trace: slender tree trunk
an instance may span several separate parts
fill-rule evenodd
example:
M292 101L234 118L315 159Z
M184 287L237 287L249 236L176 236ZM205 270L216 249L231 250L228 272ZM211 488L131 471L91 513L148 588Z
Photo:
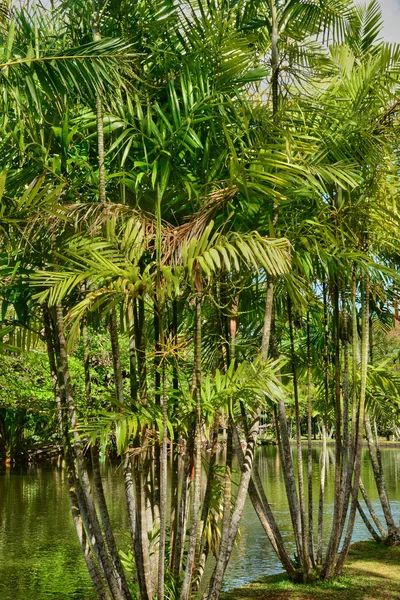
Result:
M231 520L232 489L232 467L233 445L233 433L231 420L229 419L227 434L226 457L225 474L224 497L223 509L222 526L220 546L220 553L223 552L229 543Z
M269 346L270 342L271 328L273 316L273 308L274 286L274 281L269 275L267 278L267 285L266 302L264 318L263 334L262 338L261 353L264 359L267 360L268 356Z
M219 412L220 411L215 411L214 420L212 430L212 443L209 463L208 468L206 489L205 491L199 527L200 533L198 547L196 550L196 556L195 561L196 567L195 584L196 590L197 592L200 586L208 551L205 549L209 547L206 538L206 528L209 515L214 479L214 472L216 463L218 446ZM200 561L202 557L204 564Z
M105 165L104 135L103 114L102 100L98 92L96 95L96 105L97 127L98 149L99 182L99 201L105 204L106 200ZM98 41L102 39L98 28L98 23L93 26L93 41Z
M62 402L55 356L52 327L48 308L46 305L43 310L45 334L48 357L58 419L61 436L63 440L64 454L66 459L70 506L74 524L78 539L87 568L99 600L111 600L110 596L88 542L79 507L71 465L72 458L70 454L68 435L68 429L63 411L65 411L65 398Z
M354 465L354 459L355 453L354 446L350 437L349 426L349 400L350 396L349 375L349 343L348 320L348 314L346 302L346 293L342 291L343 304L342 321L344 355L343 374L343 420L342 424L343 432L342 457L341 486L341 501L342 511L340 525L338 526L339 532L339 539L341 539L345 525L352 486L351 482Z
M241 477L231 518L229 534L221 542L219 554L210 582L208 589L204 597L207 600L218 600L221 591L224 574L230 558L242 515L249 485L251 478L252 467L254 458L259 427L259 413L253 416L249 432L244 460L241 469ZM236 440L236 444L240 445L240 440Z
M252 501L253 507L268 538L273 548L290 578L294 581L298 581L298 574L287 551L279 529L276 522L269 503L262 487L261 480L256 482L251 479L249 485L248 491L250 500ZM237 442L239 435L234 425L234 431L236 443L235 446L241 469L244 462L244 454L240 443ZM253 466L253 476L254 474L254 464ZM262 493L260 489L261 485Z
M283 400L279 399L277 403L277 435L278 443L282 464L282 468L292 525L295 539L297 554L302 565L303 564L302 551L302 535L299 503L296 486L291 450L286 414L286 409ZM272 356L276 357L278 352L274 318L272 322L271 340Z
M329 396L329 325L328 316L327 297L326 282L323 280L323 300L324 322L324 413L322 423L322 446L320 474L319 506L318 511L318 527L317 550L317 564L322 565L322 548L323 528L324 506L325 486L327 447L327 419Z
M343 339L344 352L343 377L343 436L342 459L342 472L341 476L342 488L341 492L342 498L342 505L345 506L346 484L346 476L349 464L350 435L349 434L349 363L349 350L348 327L348 315L347 308L345 305L345 297L343 294ZM343 510L343 516L347 512Z
M315 567L314 536L313 517L313 472L312 449L312 408L311 385L311 352L310 329L310 316L308 311L307 316L307 403L308 425L308 461L307 465L308 485L308 545L310 560L313 567Z
M132 457L128 448L128 450L123 458L122 466L123 468L124 489L127 508L129 530L131 539L132 547L134 550L135 544L136 513L135 496L135 486L132 467Z
M341 492L342 488L341 474L342 442L341 428L342 422L341 399L340 356L340 344L339 323L340 319L339 304L339 291L338 284L335 280L332 287L333 291L334 340L335 354L335 476L334 499L334 506L332 522L332 527L325 558L321 573L323 579L331 579L333 575L336 557L340 541L340 527L337 525L341 523L343 509Z
M130 372L130 393L131 399L133 404L136 404L138 396L137 368L136 359L136 349L135 330L134 323L133 302L130 302L128 308L129 334L129 358Z
M162 319L156 293L154 301L153 323L154 323L155 350L154 355L154 376L155 398L155 403L161 407L161 353ZM161 451L160 444L156 443L153 449L154 454L152 486L152 501L153 525L156 530L160 527L161 495L161 484L160 480L161 476L160 472L161 466ZM159 290L159 283L155 284Z
M64 320L62 308L59 303L56 307L56 324L58 337L59 357L59 369L60 375L59 380L63 381L64 391L61 388L61 394L64 392L68 409L70 427L73 434L73 451L77 461L79 482L79 486L81 486L81 492L76 488L78 500L83 520L87 519L85 526L87 530L92 532L94 541L93 549L100 564L114 600L126 600L121 589L114 569L106 548L91 493L89 479L84 460L80 436L78 432L78 426L76 412L72 392L72 387L68 363L68 357L66 343L64 333ZM77 477L74 484L78 485Z
M357 499L357 509L363 521L371 535L376 542L382 542L382 538L377 534L374 528L365 513L361 506L359 501Z
M148 535L148 528L146 510L146 498L145 481L148 468L144 469L146 446L145 438L146 430L143 426L141 433L137 435L134 441L134 465L133 474L135 487L136 509L136 518L134 530L135 536L135 560L141 600L151 600L153 596L153 582ZM141 404L147 405L147 377L144 299L140 297L133 300L133 313L137 367L139 386L139 397Z
M132 547L134 550L135 544L136 512L135 499L135 486L132 468L132 456L129 448L122 460L123 475L124 481L124 487L127 509L129 529L131 538ZM130 373L130 392L131 402L134 406L137 403L138 393L137 370L136 365L136 347L134 325L133 302L130 302L128 308L129 332L129 351Z
M170 485L171 491L170 520L170 552L169 569L172 573L173 567L173 561L174 551L177 540L178 514L179 506L179 464L180 460L179 456L178 441L176 434L175 434L173 442L171 444L171 481Z
M88 541L82 519L80 515L79 505L71 476L68 475L70 504L75 528L83 556L90 576L95 588L99 600L110 600L110 596L106 589L102 580L101 574L95 561Z
M187 447L183 459L181 490L179 511L178 515L175 544L173 549L172 566L172 572L176 582L178 581L181 574L185 539L188 508L189 484L190 467L189 450Z
M348 522L346 534L342 547L341 553L338 557L334 570L335 575L340 573L349 549L353 532L357 506L359 485L361 470L362 446L362 436L364 423L365 409L365 402L367 378L367 373L369 353L369 283L367 275L364 279L364 289L362 293L362 313L363 317L362 330L361 359L360 388L360 394L358 410L358 416L356 440L356 447L353 489L353 495Z
M387 530L386 538L389 543L396 544L400 543L400 530L395 524L391 509L385 481L380 458L380 452L377 438L374 438L369 416L367 413L365 419L365 428L366 434L370 457L376 485L388 531Z
M171 502L170 525L170 571L173 572L174 552L177 540L179 499L179 466L180 462L179 441L179 431L174 430L174 438L171 442L171 459L172 463L171 474ZM179 389L178 368L178 361L176 351L178 344L178 310L177 301L175 298L172 303L172 329L174 352L172 359L172 386L174 393ZM175 397L173 400L176 403Z
M357 318L356 297L357 285L355 268L353 264L352 271L352 289L351 293L352 299L352 387L352 416L351 420L352 424L351 437L348 433L348 441L349 447L347 469L344 497L344 507L347 509L342 511L341 530L341 537L344 530L346 519L348 506L353 487L352 481L354 470L354 463L356 454L358 413L357 402L358 395L357 390L357 379L358 367L357 363L358 349L358 335ZM349 391L344 385L348 397L349 399Z
M295 351L293 325L291 298L288 295L288 315L291 350L291 357L295 405L296 423L297 468L298 480L301 532L301 536L302 552L300 556L302 563L304 581L307 582L311 569L309 553L306 517L303 471L302 452L301 431L300 410L298 392L297 372Z
M100 468L99 457L99 448L97 443L91 446L92 471L93 475L93 484L97 502L98 510L102 524L109 553L119 580L119 583L127 600L131 598L124 571L121 563L114 535L112 529L105 497Z
M115 396L118 403L122 408L125 402L120 354L118 335L117 318L115 307L110 311L109 320L109 326L111 343L113 367L115 387ZM132 463L129 445L129 440L125 453L121 458L124 483L124 488L128 517L128 522L132 543L134 548L136 512L135 510L134 485L132 471ZM127 585L125 579L124 587Z
M181 600L187 600L190 594L191 589L195 555L198 531L198 519L200 507L201 495L201 475L202 467L201 444L201 338L201 300L199 296L196 298L195 319L195 334L194 338L195 344L194 369L196 408L195 456L195 471L193 485L193 492L191 510L191 522L188 547L186 568L180 596Z
M158 577L158 600L163 600L164 596L165 564L166 532L167 500L167 463L168 459L167 452L167 445L168 441L167 436L168 429L167 424L167 401L166 384L165 357L162 364L162 390L161 399L162 421L163 428L161 445L160 460L160 531L159 554Z
M148 532L146 512L146 497L144 484L143 465L143 455L144 451L142 448L135 457L135 463L134 474L136 498L136 510L135 541L135 561L141 600L152 600L153 596L153 582L149 549Z
M388 536L380 520L373 507L366 490L361 479L360 478L359 487L362 495L371 516L380 534L382 539L384 539Z
M83 356L84 369L85 389L85 397L89 407L92 403L91 378L90 373L90 356L88 344L88 331L86 319L83 321L82 332Z
M294 580L297 578L297 573L288 554L265 493L258 471L257 466L254 461L252 477L249 484L248 492L255 511L266 534L271 544L282 563L289 576ZM261 354L264 360L268 359L269 348L271 337L271 332L274 328L273 305L273 294L274 288L273 279L268 276L266 303L261 350ZM240 444L236 444L239 459L242 465L244 461L244 455ZM243 424L247 435L246 414L242 405ZM279 436L279 431L277 427L277 436ZM239 438L236 430L235 435Z
M139 297L137 300L135 298L133 307L134 311L134 322L137 360L139 384L139 394L140 400L143 405L147 405L147 377L146 354L145 324L144 303L144 299Z
M323 546L322 548L323 530L324 500L325 492L326 465L327 455L327 439L325 423L323 419L322 426L322 448L320 462L321 460L320 471L320 487L319 494L318 517L318 526L317 549L317 564L322 565Z
M279 38L278 21L275 0L270 0L271 23L272 27L271 36L271 65L272 75L271 79L272 93L272 105L274 118L277 114L279 109L279 51L278 44Z

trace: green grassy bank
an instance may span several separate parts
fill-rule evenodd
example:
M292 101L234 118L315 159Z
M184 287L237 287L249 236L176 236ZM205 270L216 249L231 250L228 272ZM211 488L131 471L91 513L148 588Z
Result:
M223 600L318 600L400 600L400 547L388 547L382 544L368 541L356 543L352 545L342 576L330 584L320 582L307 585L298 585L291 583L285 575L266 576L258 581L223 594Z

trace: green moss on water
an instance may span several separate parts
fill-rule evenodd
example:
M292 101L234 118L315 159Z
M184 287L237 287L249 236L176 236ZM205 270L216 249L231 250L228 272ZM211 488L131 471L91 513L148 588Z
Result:
M222 596L222 600L246 600L251 599L264 600L400 600L400 547L389 547L369 541L356 543L351 547L348 558L341 577L331 582L315 582L311 584L294 584L284 574L264 577L256 582L228 592Z

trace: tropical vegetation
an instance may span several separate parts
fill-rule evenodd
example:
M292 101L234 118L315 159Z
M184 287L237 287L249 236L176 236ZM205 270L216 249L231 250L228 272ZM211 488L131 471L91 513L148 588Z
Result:
M81 549L98 598L108 600L219 597L248 495L288 578L297 583L335 579L343 570L358 509L375 539L397 545L400 537L387 492L380 458L379 433L398 434L399 418L398 344L387 336L398 321L398 110L400 47L381 41L382 17L377 0L363 6L343 0L237 0L152 0L133 2L62 0L45 7L33 2L23 7L3 4L1 32L0 207L1 245L2 362L6 379L0 414L0 457L11 463L33 442L60 443L66 463L71 510ZM279 447L296 553L291 557L254 461L262 419ZM118 548L104 492L101 462L106 455L120 462L130 534L130 550ZM378 519L360 478L364 434L386 523ZM324 510L327 440L329 433L335 440L335 500L331 517ZM319 498L313 497L312 437L318 425L322 443ZM332 531L326 544L322 536L326 518Z

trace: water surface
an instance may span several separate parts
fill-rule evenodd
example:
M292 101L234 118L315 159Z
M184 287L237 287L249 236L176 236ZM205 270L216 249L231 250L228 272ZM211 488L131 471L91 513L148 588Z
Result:
M8 468L0 471L0 600L96 600L76 538L69 507L68 490L65 472L62 468L46 466L34 466L22 468ZM282 570L252 508L251 503L247 501L240 531L240 535L227 571L224 584L225 589L239 586L263 575L275 573ZM295 553L291 538L290 522L279 458L276 447L263 447L258 450L257 461L267 494L291 554ZM126 519L124 493L120 470L114 464L105 468L105 486L112 522L115 529L120 547L127 549L129 542ZM383 448L382 459L389 493L397 522L400 514L400 451L396 448ZM334 466L331 448L327 476L325 522L324 536L329 535L330 515L332 511ZM376 509L380 513L378 496L370 467L368 454L365 450L363 454L362 478ZM361 519L357 517L353 540L367 539L369 535ZM317 466L320 455L320 448L313 448L313 457L315 466L313 491L318 495L319 479Z

